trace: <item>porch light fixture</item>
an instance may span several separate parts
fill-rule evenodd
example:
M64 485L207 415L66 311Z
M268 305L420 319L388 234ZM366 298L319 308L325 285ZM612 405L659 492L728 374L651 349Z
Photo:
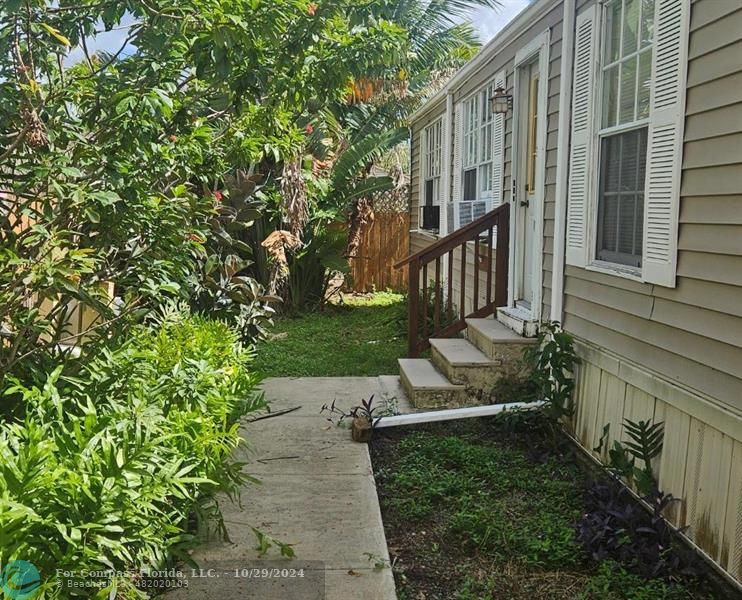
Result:
M499 87L494 91L494 95L490 100L493 114L507 114L513 107L513 96L506 93L505 89Z

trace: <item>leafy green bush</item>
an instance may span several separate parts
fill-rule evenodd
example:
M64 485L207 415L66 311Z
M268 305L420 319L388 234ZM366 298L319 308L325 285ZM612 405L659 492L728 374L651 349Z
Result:
M528 349L525 354L525 360L531 369L531 380L538 390L538 397L545 401L544 411L558 429L563 420L572 416L574 412L573 398L575 365L579 364L574 345L574 338L564 330L558 321L542 323L539 336L539 343Z
M288 287L284 304L281 308L284 312L292 312L313 310L325 304L330 282L336 273L345 273L348 269L348 260L342 256L346 241L346 233L341 229L334 229L321 222L311 224L306 233L305 245L289 258L289 272Z
M231 457L240 440L238 429L240 416L264 407L263 399L254 392L258 380L246 370L252 354L241 347L234 332L225 324L193 317L166 320L155 330L139 329L125 345L101 353L74 379L55 369L42 387L26 387L19 382L9 391L23 395L25 414L0 427L0 564L17 559L33 562L41 572L44 588L51 597L66 591L51 592L56 571L159 568L194 538L188 530L190 518L204 524L207 517L217 515L216 492L233 492L244 477ZM131 584L119 581L114 586ZM110 590L100 592L106 598Z

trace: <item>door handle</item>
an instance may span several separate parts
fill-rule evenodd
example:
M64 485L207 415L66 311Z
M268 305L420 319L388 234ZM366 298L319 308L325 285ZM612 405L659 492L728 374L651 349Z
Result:
M528 200L524 200L520 201L520 206L528 208L530 204L530 201Z

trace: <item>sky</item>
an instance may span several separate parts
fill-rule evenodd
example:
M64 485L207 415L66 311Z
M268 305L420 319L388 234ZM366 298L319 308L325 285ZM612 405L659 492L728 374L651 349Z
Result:
M480 8L472 11L470 19L474 25L479 31L482 42L485 43L490 40L508 23L522 10L529 4L529 0L500 0L501 6L499 9Z
M527 6L530 0L500 0L501 7L497 9L481 8L472 10L469 19L479 31L482 42L486 43L523 9ZM105 32L88 41L88 51L93 53L99 50L110 52L117 52L126 39L128 31L125 27L111 32ZM76 63L84 57L81 48L74 48L65 61L67 65ZM121 26L126 26L132 22L125 18Z
M129 34L129 30L127 26L134 22L130 15L126 15L122 21L120 26L113 31L103 32L96 36L91 38L86 38L88 51L91 55L98 51L113 53L117 52L125 42ZM84 58L83 50L79 47L72 49L64 61L66 65L75 64ZM136 50L132 47L125 50L129 51ZM101 22L100 28L102 31L103 27Z

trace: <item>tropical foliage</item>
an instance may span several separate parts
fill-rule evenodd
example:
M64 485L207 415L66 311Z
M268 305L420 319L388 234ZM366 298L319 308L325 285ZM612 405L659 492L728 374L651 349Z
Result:
M204 524L217 513L216 492L234 492L243 479L240 466L230 457L240 442L237 419L264 406L254 391L257 379L247 371L252 354L240 346L236 336L226 325L197 318L171 318L151 330L139 329L121 346L104 352L74 377L64 375L60 366L39 386L26 386L18 380L11 391L23 395L25 415L0 429L0 564L17 559L28 560L40 570L48 596L75 596L73 589L55 589L58 569L80 575L86 571L161 569L171 555L193 543L194 536L186 530L191 515ZM116 597L117 586L131 586L131 581L112 579L109 586L95 591L100 598ZM84 596L95 596L83 587Z
M370 165L404 137L404 118L434 82L473 53L478 45L470 28L452 22L470 4L492 4L492 0L377 1L311 0L5 0L0 6L0 386L2 396L0 428L0 564L20 557L41 568L46 586L50 568L137 568L162 565L190 541L194 523L218 514L212 499L217 492L234 490L242 476L230 457L239 440L237 419L261 407L250 366L253 344L263 335L279 298L297 305L321 302L330 269L341 267L342 233L330 227L351 203L391 184L388 178L372 179ZM96 34L123 31L121 45L106 52L89 51ZM139 593L114 580L119 598Z
M429 96L439 89L450 75L474 55L480 46L477 34L465 18L473 6L498 7L499 0L381 0L368 3L367 9L375 19L387 19L402 27L406 34L407 52L399 55L399 60L378 65L371 65L354 79L351 97L340 103L331 104L313 120L317 130L327 134L313 136L307 149L330 164L329 183L327 202L323 203L336 218L347 219L349 232L345 255L353 258L356 254L360 229L373 220L373 196L399 187L399 180L389 175L407 170L407 162L402 162L407 144L407 118ZM385 175L372 175L373 165L384 165Z
M231 291L232 279L251 258L247 248L233 245L248 222L240 212L247 198L262 197L264 211L278 197L268 192L283 160L302 155L308 108L342 100L353 73L366 69L369 59L395 62L406 46L400 28L387 20L372 19L345 0L315 5L302 0L268 2L232 1L77 3L11 0L0 11L0 133L5 147L0 156L0 196L3 206L0 316L11 342L3 354L0 374L13 371L20 359L50 349L70 340L64 329L77 302L94 308L101 316L95 328L102 339L121 321L167 296L190 298L197 283L194 272L212 276L206 287L219 305L220 295L254 304L262 292L250 284ZM70 69L63 66L69 47L81 45L97 30L124 27L130 33L119 51L111 55L83 53L83 60ZM230 229L217 219L231 182L239 204ZM122 300L115 306L102 291L106 282L113 282Z

